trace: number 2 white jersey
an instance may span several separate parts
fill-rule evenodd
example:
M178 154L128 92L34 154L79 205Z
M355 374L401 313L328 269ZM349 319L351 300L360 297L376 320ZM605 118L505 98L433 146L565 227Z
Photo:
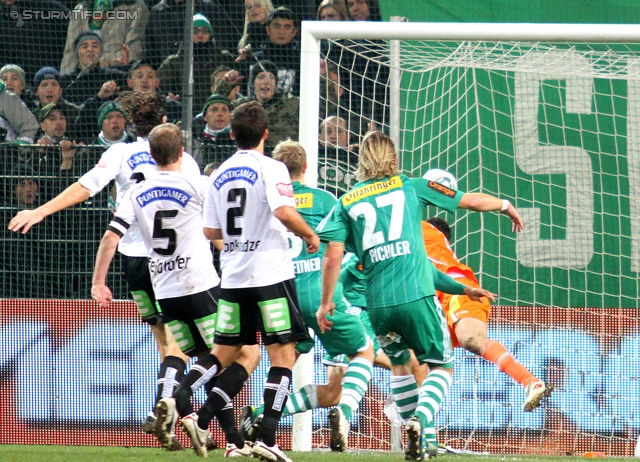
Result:
M134 223L138 223L142 239L149 249L149 269L156 299L164 299L199 293L218 285L220 280L213 265L213 258L210 248L210 243L203 234L202 214L204 199L203 194L206 184L200 177L188 177L178 171L161 171L153 174L144 181L129 189L109 226L110 230L121 236L128 232Z
M104 152L97 165L79 179L79 183L90 191L92 197L108 185L111 180L115 180L117 194L116 201L116 209L117 209L126 191L132 186L156 172L156 164L150 154L149 143L147 139L139 137L134 143L117 143ZM125 255L135 257L145 257L149 255L143 243L136 225L134 225L119 243L118 250ZM182 172L189 176L200 176L199 168L195 160L185 152L182 159Z
M293 265L289 252L289 246L286 227L273 215L273 211L282 206L296 207L289 173L283 163L267 157L256 151L238 151L218 168L211 176L204 211L204 227L221 229L224 241L224 248L221 254L222 288L263 287L294 278Z

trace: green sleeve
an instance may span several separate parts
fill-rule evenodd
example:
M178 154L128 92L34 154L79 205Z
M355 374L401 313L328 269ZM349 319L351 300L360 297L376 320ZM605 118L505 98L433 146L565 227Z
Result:
M434 285L436 289L442 292L450 294L459 295L463 295L465 290L466 286L458 282L446 274L440 271L432 264L431 264L433 272Z
M344 221L342 213L341 214L342 208L340 203L337 203L329 213L316 228L316 232L322 242L340 242L345 243L349 236L349 223Z
M423 207L427 205L433 205L453 213L457 209L464 192L455 190L421 178L411 178L410 180L416 191L416 194Z

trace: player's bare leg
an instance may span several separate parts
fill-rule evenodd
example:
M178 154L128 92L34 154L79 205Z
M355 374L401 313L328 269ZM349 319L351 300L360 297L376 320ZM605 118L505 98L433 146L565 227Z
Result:
M346 371L346 367L336 366L328 366L326 371L327 377L327 382L322 385L317 385L317 399L318 407L332 407L337 405L340 401L342 393L342 381Z
M483 321L470 317L459 319L454 327L456 336L461 346L465 349L495 364L498 369L508 375L524 387L526 395L524 410L528 412L537 408L543 398L549 396L554 388L552 384L547 384L533 375L530 371L517 361L501 343L495 340L488 339L486 335L487 327Z
M160 357L160 362L164 361L164 359L167 354L167 337L164 323L158 323L154 325L149 325L156 344L157 349Z
M414 377L418 386L419 386L423 383L429 372L429 368L427 364L420 364L413 350L409 350L411 357L411 365L410 372Z

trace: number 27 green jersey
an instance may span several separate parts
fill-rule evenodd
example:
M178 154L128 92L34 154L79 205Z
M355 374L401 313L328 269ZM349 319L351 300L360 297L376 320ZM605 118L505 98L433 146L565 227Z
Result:
M423 243L421 227L422 209L429 204L452 212L456 210L463 193L420 178L411 178L401 174L393 176L369 180L356 184L352 190L341 197L333 211L316 229L323 242L343 242L348 250L354 252L364 267L364 272L367 283L365 295L368 309L387 307L408 303L435 294L432 265L427 259Z

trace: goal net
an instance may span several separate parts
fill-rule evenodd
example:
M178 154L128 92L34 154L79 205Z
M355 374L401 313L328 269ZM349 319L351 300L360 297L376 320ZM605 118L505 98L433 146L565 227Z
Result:
M460 212L446 216L434 208L426 213L445 217L453 227L452 245L458 256L476 271L482 286L500 295L489 322L489 337L500 341L535 375L555 384L556 390L541 409L524 414L522 388L492 364L458 348L452 391L437 419L440 441L458 448L504 453L578 453L597 450L612 455L630 455L640 428L639 322L640 212L640 26L365 23L303 23L302 42L301 140L315 168L310 168L307 179L340 195L352 186L357 165L357 143L369 128L384 130L395 142L403 172L418 177L431 168L444 168L455 175L462 191L487 193L511 200L524 218L525 231L515 236L508 220L498 215ZM391 447L389 423L382 413L383 401L389 391L387 372L380 372L373 391L362 407L367 409L352 420L353 441L362 448ZM314 445L322 445L328 421L320 412L313 419ZM316 381L322 382L322 371L316 366ZM349 136L332 136L344 129Z

